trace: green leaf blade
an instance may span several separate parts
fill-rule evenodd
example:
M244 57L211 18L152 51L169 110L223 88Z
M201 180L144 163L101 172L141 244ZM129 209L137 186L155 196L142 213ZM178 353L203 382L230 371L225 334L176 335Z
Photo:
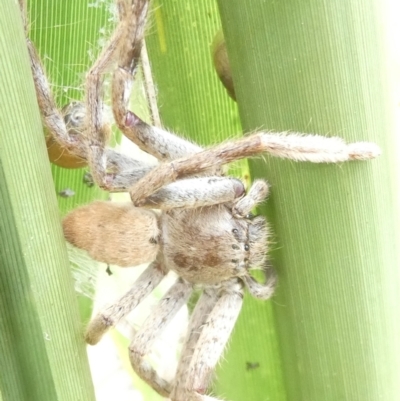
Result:
M60 221L33 84L25 39L17 3L8 1L0 17L1 21L0 47L2 51L2 73L0 79L1 124L0 149L0 190L2 201L0 207L0 220L1 304L1 347L4 358L1 364L1 392L4 400L54 401L69 400L94 400L94 396L78 313Z
M363 2L254 2L250 5L220 0L219 4L233 73L241 118L245 131L257 129L320 133L345 137L348 141L365 140L377 142L382 148L383 154L378 160L337 165L316 165L287 162L269 158L265 162L253 161L249 164L254 177L265 177L272 185L272 194L264 209L272 224L278 246L271 254L272 262L278 269L280 281L275 307L286 389L289 400L395 400L398 396L399 359L398 344L400 328L393 305L399 303L399 238L397 230L399 213L397 191L399 179L396 157L395 116L392 106L385 25L382 21L383 7L377 1Z

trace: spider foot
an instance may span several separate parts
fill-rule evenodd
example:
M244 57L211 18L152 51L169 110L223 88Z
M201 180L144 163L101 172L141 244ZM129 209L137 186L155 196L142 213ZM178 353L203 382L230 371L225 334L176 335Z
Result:
M381 155L381 150L379 146L374 143L364 142L358 142L354 143L348 145L349 159L352 160L364 160L373 159Z
M268 183L262 180L255 180L250 190L247 195L241 198L232 209L232 213L234 217L239 218L245 218L251 211L254 208L265 200L268 195L269 191L269 187Z
M99 315L92 319L86 329L85 336L85 340L87 344L93 345L97 344L108 329L112 326L112 322L108 319L101 315Z
M136 373L158 393L164 397L169 397L172 389L172 385L167 381L159 376L153 367L147 361L143 360L144 355L143 355L133 348L135 347L130 347L129 353L131 364Z
M243 278L245 284L250 294L254 297L263 300L269 299L274 293L276 287L277 281L277 275L275 271L271 266L267 266L262 270L265 277L265 283L260 283L251 276L250 274L244 277Z

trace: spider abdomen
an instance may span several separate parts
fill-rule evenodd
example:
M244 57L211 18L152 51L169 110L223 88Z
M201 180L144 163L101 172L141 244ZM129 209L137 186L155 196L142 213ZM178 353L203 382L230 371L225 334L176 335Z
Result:
M134 207L131 203L102 202L98 201L71 211L63 220L63 227L65 238L73 245L88 252L93 259L106 263L126 267L152 262L156 257L159 250L159 238L160 234L156 214L151 211Z

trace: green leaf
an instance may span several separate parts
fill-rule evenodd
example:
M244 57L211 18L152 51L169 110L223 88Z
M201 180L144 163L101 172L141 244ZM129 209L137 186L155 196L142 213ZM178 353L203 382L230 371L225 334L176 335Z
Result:
M255 161L250 164L253 177L266 177L272 185L272 195L264 209L270 219L275 235L271 259L278 271L280 280L274 302L285 387L289 400L303 401L354 401L397 400L399 392L400 356L399 350L400 326L397 307L399 303L399 204L398 193L399 173L395 110L391 103L395 81L390 70L388 5L378 1L303 1L267 2L259 0L250 2L219 0L221 14L242 122L245 131L260 129L280 131L288 130L342 136L348 141L365 140L377 142L382 148L383 154L378 160L337 165L314 165L267 158L265 162ZM266 399L275 399L266 388L269 379L260 389ZM255 336L264 331L268 324L261 321ZM223 390L231 399L237 400L226 385Z
M75 294L73 288L65 246L60 224L60 219L45 146L18 4L13 1L5 1L0 16L0 48L1 52L0 97L1 110L0 121L0 286L0 302L1 392L3 401L28 401L95 400L81 330Z

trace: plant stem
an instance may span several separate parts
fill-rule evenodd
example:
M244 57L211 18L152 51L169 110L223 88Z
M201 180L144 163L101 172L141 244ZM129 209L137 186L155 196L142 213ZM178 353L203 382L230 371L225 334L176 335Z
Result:
M376 0L306 1L294 0L287 2L218 0L229 55L242 124L246 132L258 129L315 133L346 137L348 141L365 140L377 142L384 153L378 160L337 165L313 165L270 159L250 163L253 177L265 177L272 185L272 195L265 210L273 226L276 245L270 257L280 276L278 292L274 302L285 383L289 401L356 401L397 400L399 392L400 358L399 346L400 322L398 318L400 261L398 182L398 144L396 138L396 116L391 102L393 81L390 72L385 14L386 4Z
M0 302L1 390L3 401L49 401L94 400L94 396L78 312L60 220L31 73L30 66L18 4L11 0L6 0L0 15L0 48L1 54L0 95L1 112L0 161L0 277Z

